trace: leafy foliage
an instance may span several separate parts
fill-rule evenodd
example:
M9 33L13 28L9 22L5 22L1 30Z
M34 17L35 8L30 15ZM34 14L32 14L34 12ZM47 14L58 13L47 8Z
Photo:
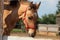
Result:
M58 9L57 8L56 14L59 14L60 12L60 1L58 1L58 3L57 7Z
M38 18L38 20L37 21L42 24L56 24L56 14L50 14L46 15L46 13L43 17L42 15L42 18Z

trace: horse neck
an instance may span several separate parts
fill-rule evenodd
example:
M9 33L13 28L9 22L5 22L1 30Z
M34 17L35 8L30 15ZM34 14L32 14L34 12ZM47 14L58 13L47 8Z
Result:
M20 4L30 5L30 2L28 1L21 1Z

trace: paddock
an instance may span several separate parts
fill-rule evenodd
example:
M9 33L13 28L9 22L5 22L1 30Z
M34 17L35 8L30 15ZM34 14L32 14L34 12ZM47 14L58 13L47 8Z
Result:
M37 37L34 38L30 37L26 37L14 36L5 36L4 35L3 40L60 40L60 38L55 38L45 37L41 37L37 38Z
M59 34L58 35L56 34L60 32L59 29L58 31L59 27L58 25L54 25L50 24L49 25L45 24L39 24L38 27L39 25L36 36L34 38L30 37L29 37L27 33L11 33L11 35L9 36L3 36L3 40L60 40L60 36L58 36Z

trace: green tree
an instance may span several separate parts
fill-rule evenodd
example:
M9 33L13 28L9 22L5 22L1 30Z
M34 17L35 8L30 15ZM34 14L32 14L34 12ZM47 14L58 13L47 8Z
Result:
M41 19L43 24L47 24L48 20L48 18L46 14L44 15L43 15Z
M59 14L60 12L60 1L58 1L57 8L58 8L56 14Z
M42 22L41 18L38 18L37 20L37 24L42 23Z
M48 22L51 24L56 24L56 14L49 14L48 17Z
M56 24L56 14L50 14L46 15L46 14L41 17L43 18L39 18L38 21L39 23L44 24Z

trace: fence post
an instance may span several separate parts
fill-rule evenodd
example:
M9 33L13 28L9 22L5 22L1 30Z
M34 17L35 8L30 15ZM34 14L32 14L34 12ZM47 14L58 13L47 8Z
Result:
M47 37L48 35L48 26L47 28Z
M0 0L0 40L2 40L2 34L3 28L2 30L3 22L3 0Z

